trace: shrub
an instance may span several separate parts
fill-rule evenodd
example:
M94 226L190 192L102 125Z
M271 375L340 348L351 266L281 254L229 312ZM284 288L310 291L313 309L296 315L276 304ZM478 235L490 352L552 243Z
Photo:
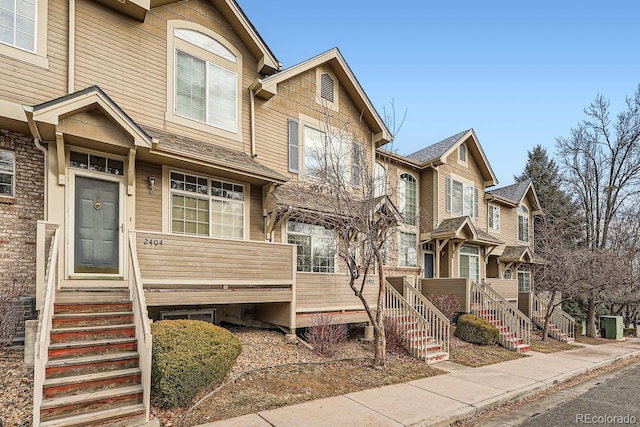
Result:
M386 341L386 350L391 353L407 353L406 345L408 340L407 333L407 328L400 322L396 319L391 317L385 317L384 320L385 335Z
M21 300L26 291L26 283L13 280L13 282L0 282L0 350L12 343L15 337L27 311Z
M491 345L496 343L499 338L499 331L487 321L479 317L468 314L464 314L458 318L458 320L454 335L459 338L467 342L483 345Z
M439 311L451 321L460 310L460 302L458 297L451 293L445 294L430 294L426 297L437 307Z
M339 320L335 316L329 313L322 313L313 316L311 319L312 326L308 327L304 335L305 340L312 345L317 353L328 356L332 356L347 339L349 334L348 325L339 323Z
M160 407L169 408L188 405L193 398L206 387L213 383L219 382L225 378L241 351L241 344L235 336L225 329L206 322L185 320L166 320L151 324L153 337L152 384L156 402Z

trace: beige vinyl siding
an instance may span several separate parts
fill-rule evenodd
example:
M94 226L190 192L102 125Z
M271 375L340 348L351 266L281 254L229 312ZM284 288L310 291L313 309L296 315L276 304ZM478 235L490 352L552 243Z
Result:
M469 279L459 278L461 279L452 279L421 279L419 282L418 289L427 297L431 294L441 295L444 294L453 294L458 299L460 304L458 311L463 312L470 312L469 308L470 302L468 297L470 293L470 288Z
M333 274L309 273L297 272L297 288L296 292L297 304L297 312L309 312L339 310L360 310L364 308L359 298L355 296L349 285L349 277L345 274ZM365 297L372 308L376 308L377 296L377 284L374 278L368 278L364 290Z
M163 210L162 201L162 170L161 166L142 162L136 162L136 188L135 192L136 202L136 230L153 231L158 232L162 231L162 214ZM153 193L149 190L149 176L156 176L156 187Z
M0 99L27 105L35 105L63 95L67 93L67 69L68 35L67 28L68 12L68 2L59 0L52 0L48 2L47 55L49 62L49 68L45 69L4 56L0 57L1 66L0 71Z
M249 99L248 88L258 77L256 61L227 22L214 7L206 2L191 1L160 6L149 11L144 23L132 23L131 19L94 2L80 2L77 7L76 90L96 84L101 87L137 123L193 138L210 141L227 148L248 152L250 148L249 137ZM242 56L242 76L238 94L242 98L241 117L238 127L242 134L244 142L235 141L218 136L214 127L208 132L166 121L165 114L172 106L167 106L167 90L171 90L172 82L167 88L167 20L187 20L200 24L222 36L239 50ZM102 31L96 32L97 26Z
M255 281L256 286L265 280L281 280L283 285L292 283L295 270L293 253L294 247L290 245L281 245L264 242L255 242L207 238L176 235L138 232L136 240L138 257L143 283L149 279L175 280L176 285L185 280L234 280ZM144 245L145 239L162 240L162 245Z
M287 118L299 119L300 114L317 119L324 125L328 123L322 106L316 102L316 70L309 70L278 85L278 94L267 101L256 98L256 117L255 124L256 134L260 136L255 143L259 161L269 167L296 180L299 175L288 173ZM331 110L331 118L329 122L333 127L352 133L355 140L363 144L363 157L369 161L373 155L373 147L370 129L361 121L359 112L349 97L340 85L339 102L339 112Z
M434 192L433 183L435 172L431 169L427 169L422 171L419 178L419 195L420 217L421 218L420 227L423 232L427 232L433 230L433 222L434 218L433 205Z
M249 236L250 240L265 241L265 223L263 215L262 198L262 187L256 185L252 185L250 193L250 225Z

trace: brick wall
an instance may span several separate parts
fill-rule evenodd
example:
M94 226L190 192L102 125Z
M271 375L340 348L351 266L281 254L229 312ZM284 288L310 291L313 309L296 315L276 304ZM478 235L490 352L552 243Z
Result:
M29 294L33 295L35 291L36 249L36 227L37 221L43 219L44 199L44 172L43 153L37 149L31 136L0 129L0 149L9 150L15 152L15 198L0 198L0 288L6 289L6 286L15 280L27 284Z

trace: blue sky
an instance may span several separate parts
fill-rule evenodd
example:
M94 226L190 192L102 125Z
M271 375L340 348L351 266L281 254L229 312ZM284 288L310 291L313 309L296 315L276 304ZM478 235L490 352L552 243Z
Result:
M523 172L528 150L538 144L546 146L549 154L555 155L555 138L566 135L584 118L583 109L600 93L610 100L614 113L623 108L625 97L633 94L640 83L640 1L635 0L477 1L397 1L327 0L320 2L284 0L238 0L241 7L278 59L287 68L334 47L338 47L379 113L390 111L393 100L399 118L406 111L406 119L391 148L401 154L408 154L468 128L473 127L502 186L513 182L513 175Z

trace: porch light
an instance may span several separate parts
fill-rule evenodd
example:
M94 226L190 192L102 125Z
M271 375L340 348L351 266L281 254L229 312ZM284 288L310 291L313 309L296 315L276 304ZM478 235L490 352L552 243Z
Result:
M149 189L151 193L153 193L155 189L156 179L157 178L153 175L148 177L149 185Z

